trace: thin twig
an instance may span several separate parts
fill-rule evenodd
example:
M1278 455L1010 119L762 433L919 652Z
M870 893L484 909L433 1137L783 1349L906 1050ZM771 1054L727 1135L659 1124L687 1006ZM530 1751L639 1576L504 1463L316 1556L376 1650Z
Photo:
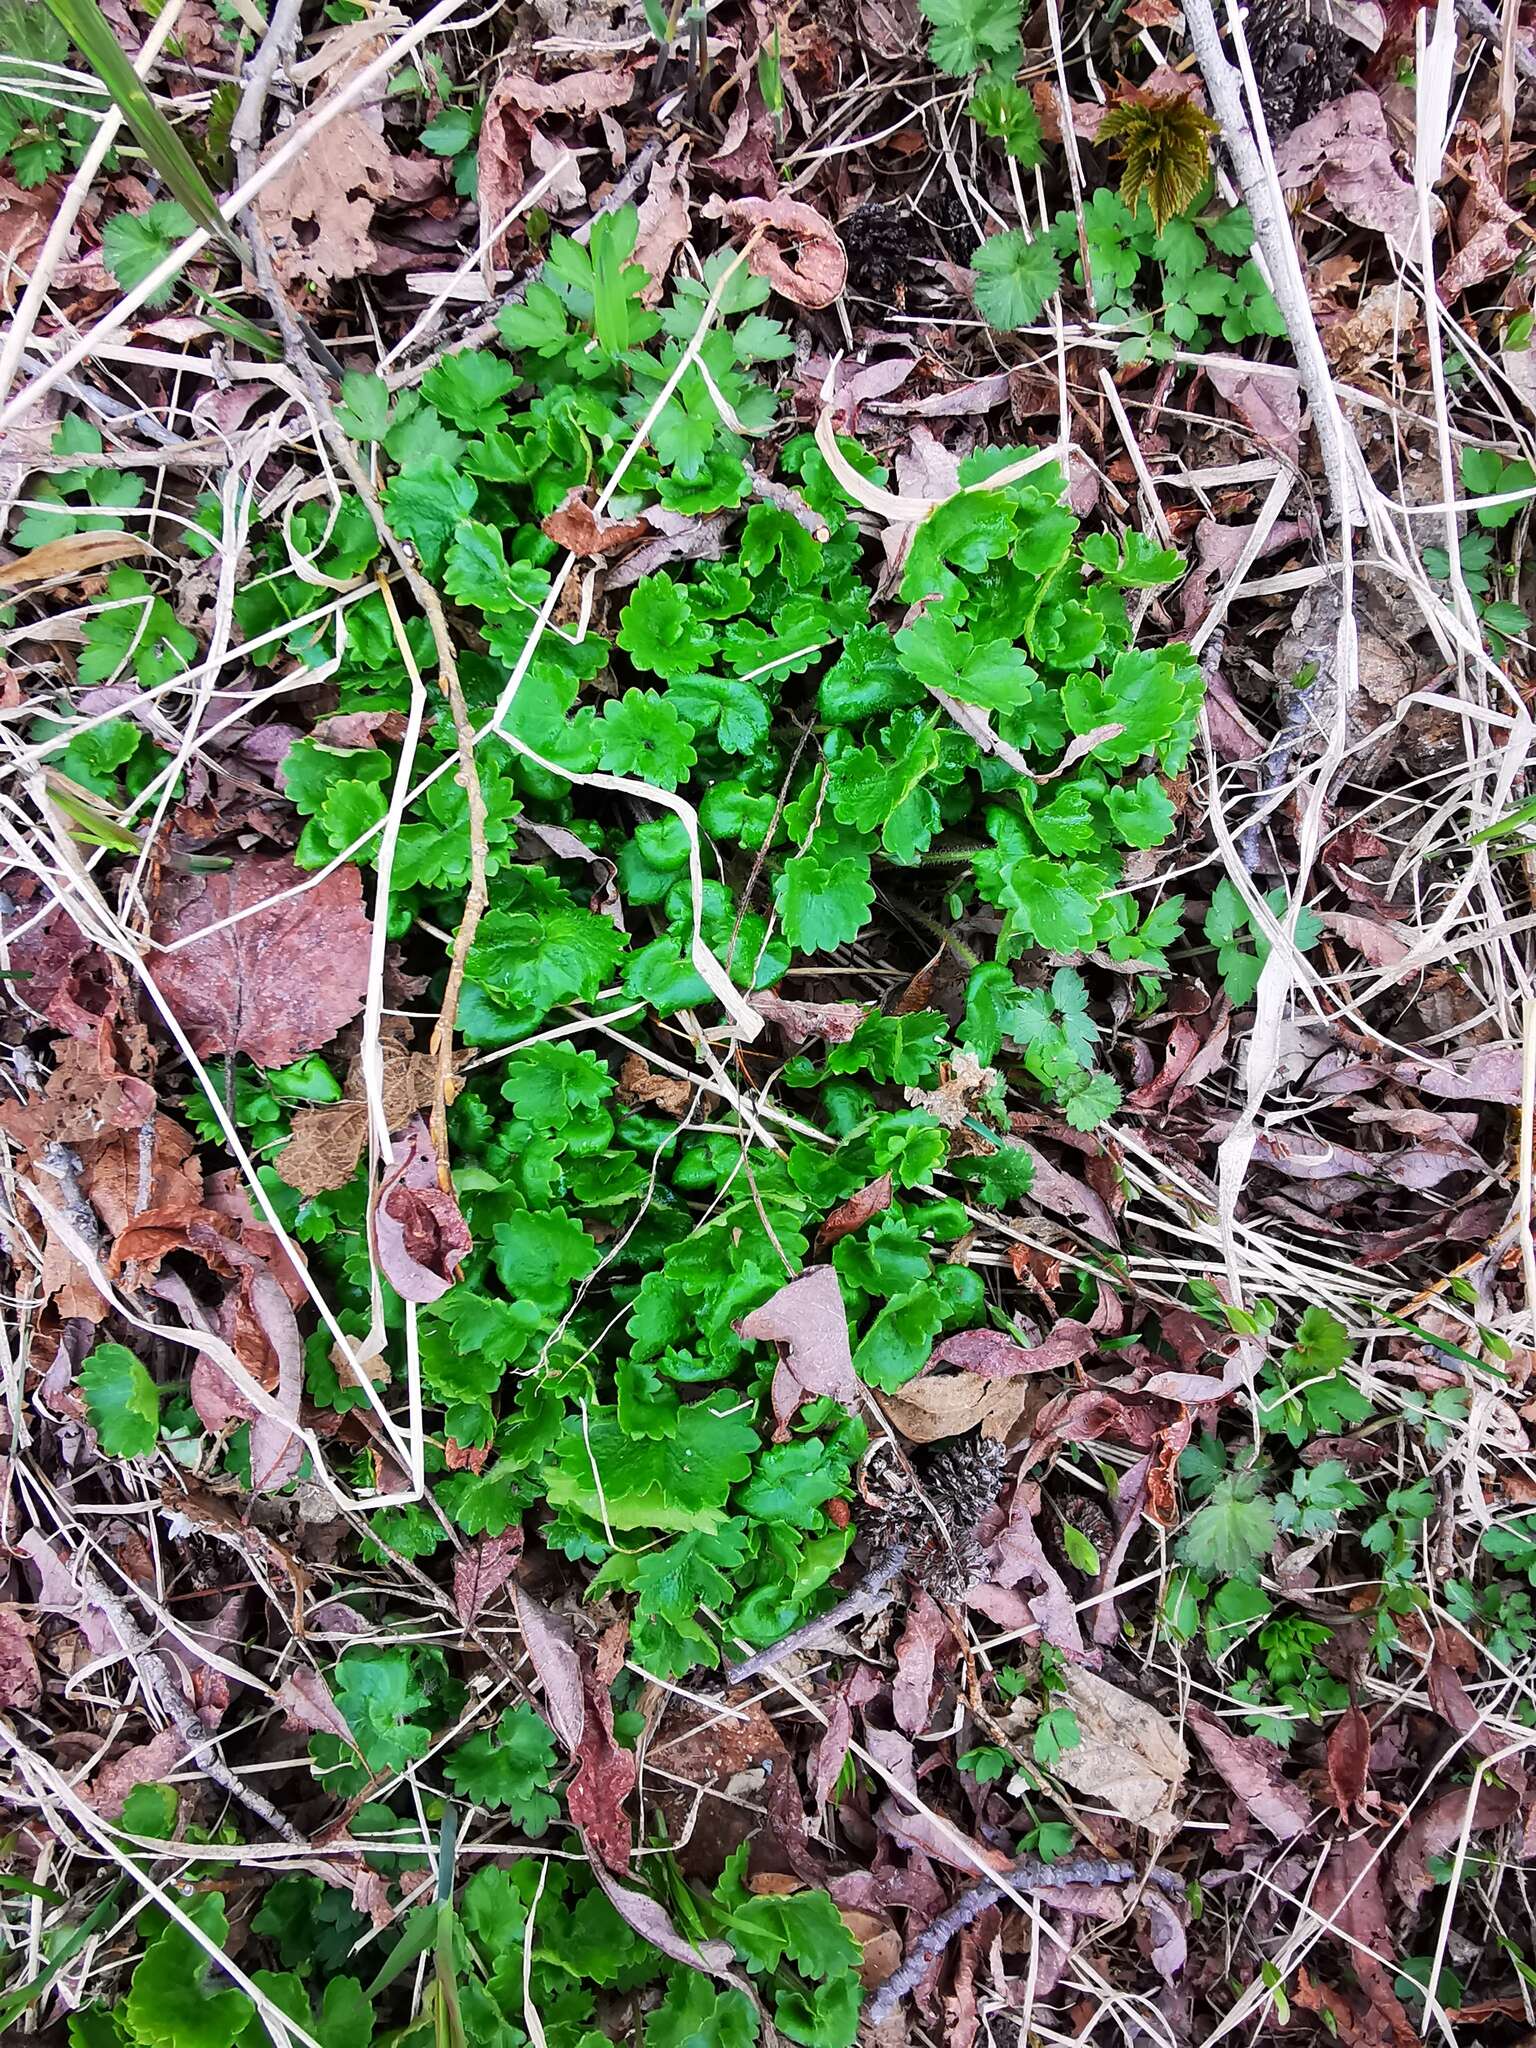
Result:
M994 1879L982 1879L967 1888L916 1940L902 1963L876 1992L865 2013L866 2021L875 2026L893 2013L901 1999L917 1987L950 1941L1005 1896L1002 1886ZM1029 1892L1077 1886L1100 1886L1132 1883L1141 1875L1133 1863L1080 1856L1051 1865L1027 1856L1003 1867L1014 1889ZM1165 1872L1149 1871L1146 1879L1181 1896L1183 1888Z
M895 1583L900 1576L909 1554L909 1546L901 1542L883 1554L849 1592L827 1612L801 1625L774 1644L725 1669L726 1683L733 1686L752 1678L786 1656L815 1645L853 1619L878 1612L893 1600Z

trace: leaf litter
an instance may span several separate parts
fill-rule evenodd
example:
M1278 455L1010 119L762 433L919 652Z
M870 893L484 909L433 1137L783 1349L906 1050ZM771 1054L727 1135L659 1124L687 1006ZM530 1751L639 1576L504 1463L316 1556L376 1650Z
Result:
M1536 1697L1527 1102L1527 527L1536 492L1520 177L1533 137L1472 14L1422 42L1402 10L1249 8L1243 33L1278 179L1243 153L1201 0L1073 26L937 0L834 20L545 8L538 47L453 17L337 24L282 6L265 41L190 7L158 59L132 7L107 18L216 179L237 108L264 152L245 228L271 272L210 250L126 324L116 303L174 247L196 191L147 145L99 158L58 248L42 241L89 137L67 106L0 89L19 315L6 358L6 1051L9 1576L0 1597L11 1948L4 2021L117 2048L204 2048L278 2025L320 2042L853 2040L1119 2029L1178 2047L1229 2030L1395 2044L1461 2023L1514 2048L1535 1963L1509 1903L1536 1833L1527 1731ZM0 9L9 61L66 65L49 20ZM1319 516L1351 475L1360 529Z

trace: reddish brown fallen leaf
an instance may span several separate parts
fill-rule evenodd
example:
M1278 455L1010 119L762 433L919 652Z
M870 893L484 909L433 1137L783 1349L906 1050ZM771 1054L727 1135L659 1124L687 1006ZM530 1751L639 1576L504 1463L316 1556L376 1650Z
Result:
M1326 197L1345 219L1383 235L1396 254L1412 261L1418 238L1418 200L1412 184L1399 174L1394 164L1392 138L1381 102L1374 92L1361 90L1331 102L1315 117L1295 129L1276 150L1276 166L1283 189L1296 193L1319 180ZM1430 231L1439 233L1445 222L1445 206L1431 195Z
M890 1423L911 1443L926 1445L978 1429L987 1440L1011 1441L1035 1401L1027 1380L989 1380L971 1372L925 1371L898 1390L880 1397L880 1406Z
M847 278L847 255L842 243L832 225L816 210L781 193L770 199L744 198L732 200L716 195L705 208L707 217L724 221L733 229L749 233L762 228L763 234L750 245L746 264L754 274L765 278L783 297L810 311L830 306L843 292Z
M473 1243L453 1192L439 1186L438 1162L425 1119L417 1114L394 1143L392 1166L382 1181L373 1219L373 1236L380 1268L397 1293L405 1300L427 1304L440 1298L453 1285L457 1269Z
M511 1577L522 1554L523 1532L520 1526L513 1526L498 1536L481 1538L456 1560L453 1576L453 1593L455 1610L461 1622L468 1628Z
M896 1675L892 1690L892 1707L897 1726L910 1736L919 1736L929 1723L937 1654L950 1635L949 1621L929 1594L920 1590L913 1597L902 1634L896 1646Z
M1225 365L1210 361L1205 366L1209 382L1261 442L1293 463L1300 458L1301 386L1298 374L1278 367L1249 370L1242 366Z
M1311 1898L1312 1909L1349 1943L1349 1961L1368 1999L1373 2013L1401 2048L1418 2048L1421 2040L1393 1986L1397 1949L1390 1928L1381 1880L1380 1844L1363 1834L1337 1838L1331 1845Z
M276 1693L275 1702L282 1710L286 1727L309 1733L323 1733L336 1736L350 1745L353 1741L352 1731L334 1700L324 1679L307 1666L299 1665L286 1674Z
M1519 1798L1512 1789L1483 1781L1477 1790L1474 1804L1471 1787L1459 1787L1444 1794L1419 1810L1393 1850L1389 1874L1391 1888L1403 1905L1409 1923L1416 1917L1423 1896L1433 1882L1428 1866L1430 1858L1443 1856L1455 1849L1468 1825L1468 1809L1472 1802L1470 1831L1475 1833L1506 1825L1519 1812Z
M1285 1752L1259 1736L1232 1734L1226 1724L1192 1701L1186 1708L1186 1719L1214 1769L1255 1820L1280 1842L1292 1840L1312 1824L1316 1814L1310 1799L1284 1775Z
M932 1351L931 1365L953 1365L990 1379L1006 1379L1044 1371L1059 1370L1076 1362L1097 1348L1097 1336L1088 1326L1071 1318L1062 1318L1040 1344L1028 1348L995 1331L965 1331L947 1338Z
M178 1728L170 1727L157 1731L146 1743L135 1745L100 1767L85 1790L85 1798L101 1817L110 1821L117 1820L130 1793L140 1785L160 1783L176 1770L187 1753L188 1743Z
M582 1738L576 1752L577 1770L566 1792L571 1823L580 1831L583 1840L612 1871L627 1869L631 1853L631 1823L623 1804L636 1783L637 1765L634 1753L618 1744L614 1735L612 1702L608 1687L599 1683L594 1672L583 1666L582 1677L586 1711Z
M50 1614L69 1623L81 1632L94 1658L112 1661L129 1654L115 1628L109 1614L75 1581L68 1564L51 1542L36 1528L23 1528L13 1544L38 1576L38 1603Z
M818 1036L833 1044L847 1043L867 1013L866 1006L850 1002L819 1003L783 999L769 989L753 994L752 1007L768 1022L776 1025L790 1044L800 1045Z
M243 1277L241 1297L275 1357L277 1370L271 1391L281 1418L258 1412L251 1421L249 1448L252 1492L258 1494L279 1489L295 1477L303 1461L304 1445L296 1433L304 1382L304 1348L294 1311L275 1275L255 1261Z
M0 1605L0 1708L31 1708L41 1699L41 1677L31 1642L29 1628L13 1605Z
M646 536L651 530L646 518L612 519L595 514L584 488L573 487L561 505L541 521L542 532L558 546L581 559L597 559L617 551Z
M733 1853L760 1831L762 1820L756 1808L777 1781L792 1786L796 1768L778 1726L760 1704L751 1701L731 1716L701 1710L682 1698L671 1703L652 1737L652 1754L669 1775L649 1782L648 1798L659 1809L683 1873L713 1886Z
M1328 1784L1335 1805L1345 1821L1364 1814L1367 1807L1374 1807L1378 1802L1369 1788L1369 1767L1372 1736L1368 1718L1357 1706L1351 1706L1339 1718L1329 1736L1326 1749Z
M632 1053L627 1055L621 1067L617 1091L620 1100L630 1107L650 1106L676 1118L683 1118L692 1106L694 1095L693 1085L687 1080L654 1072L642 1056Z
M738 1335L750 1341L772 1341L784 1347L772 1384L771 1399L776 1423L775 1442L787 1438L789 1423L803 1401L825 1395L839 1402L851 1413L858 1413L861 1392L852 1365L847 1315L835 1271L829 1264L809 1268L735 1325Z
M325 1045L363 1009L372 934L362 907L361 872L349 864L280 903L272 899L310 881L287 857L245 857L226 871L208 875L167 877L156 910L153 937L157 949L191 937L192 944L151 954L149 963L156 985L199 1054L242 1051L261 1067L283 1066ZM240 921L201 938L194 936L233 914Z
M815 1249L818 1254L823 1253L845 1237L862 1228L876 1216L888 1210L893 1198L893 1186L891 1174L885 1174L860 1189L828 1214L817 1236Z

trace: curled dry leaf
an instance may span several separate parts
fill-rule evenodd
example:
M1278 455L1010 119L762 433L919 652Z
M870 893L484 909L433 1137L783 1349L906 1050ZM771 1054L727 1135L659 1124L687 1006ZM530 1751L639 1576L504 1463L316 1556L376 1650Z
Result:
M764 232L749 244L747 263L752 273L765 278L783 297L809 311L828 307L841 295L847 281L847 255L832 225L818 211L781 193L770 199L747 198L728 200L716 195L706 207L706 214L736 230Z
M893 1198L893 1182L890 1174L884 1174L858 1190L829 1213L817 1237L815 1248L818 1254L824 1252L845 1237L862 1228L876 1216L889 1209Z
M632 1053L626 1056L620 1071L617 1092L620 1100L630 1107L650 1106L676 1118L686 1117L694 1098L694 1085L685 1079L654 1072L642 1056Z
M336 1736L350 1746L353 1742L352 1730L334 1700L324 1679L308 1666L298 1666L285 1675L275 1696L275 1703L282 1711L285 1723L289 1728L309 1733L323 1733Z
M786 1439L789 1423L803 1401L821 1396L831 1396L851 1412L859 1410L860 1388L853 1370L846 1311L835 1270L827 1264L810 1267L735 1325L738 1335L750 1341L773 1341L783 1348L772 1384L771 1399L776 1423L775 1442Z
M588 500L591 492L574 486L560 507L545 517L541 523L543 533L558 545L580 559L596 559L617 551L646 536L650 531L649 522L643 518L619 520L597 516Z
M1088 1326L1071 1318L1062 1318L1039 1345L1027 1348L995 1331L966 1331L947 1338L932 1351L932 1365L955 1365L985 1378L1006 1379L1044 1371L1058 1370L1075 1363L1096 1349L1098 1338Z
M867 1013L866 1006L852 1002L819 1003L784 999L769 989L753 994L752 1005L767 1022L776 1025L790 1044L799 1046L818 1036L833 1044L847 1043Z
M106 1820L117 1820L130 1793L141 1785L158 1783L171 1775L186 1756L188 1745L186 1735L175 1726L156 1731L148 1742L131 1747L101 1767L86 1788L84 1796L97 1813Z
M243 1052L262 1067L283 1066L327 1044L364 1006L371 932L363 911L361 876L356 866L343 865L318 883L301 873L288 857L244 857L225 871L199 876L168 875L156 906L150 967L155 983L200 1057L215 1052ZM190 939L191 943L166 952L172 942ZM209 930L231 916L239 921Z
M438 1159L424 1118L417 1113L394 1144L392 1166L381 1182L373 1219L374 1244L381 1270L402 1299L419 1303L434 1302L449 1290L472 1240L453 1192L440 1186Z
M1458 248L1439 276L1440 291L1447 302L1513 266L1529 246L1525 223L1501 192L1488 145L1475 123L1465 122L1457 129L1452 145L1468 191L1457 216Z
M685 136L676 140L652 168L646 192L638 210L637 235L633 258L648 274L651 281L642 294L643 303L653 305L660 301L671 266L691 227L688 167L689 139Z
M1101 1805L1156 1834L1167 1834L1177 1823L1176 1801L1188 1768L1188 1754L1174 1724L1166 1716L1078 1664L1066 1664L1062 1671L1062 1701L1076 1716L1081 1740L1059 1754L1052 1767L1054 1774Z
M929 1594L920 1590L914 1595L895 1654L897 1667L892 1694L893 1712L898 1728L916 1738L928 1724L934 1681L937 1654L951 1632L948 1620Z

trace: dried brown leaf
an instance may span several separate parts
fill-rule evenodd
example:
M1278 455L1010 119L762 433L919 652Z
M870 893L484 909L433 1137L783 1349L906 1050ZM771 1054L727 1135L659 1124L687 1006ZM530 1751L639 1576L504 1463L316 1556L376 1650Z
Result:
M1081 1666L1067 1663L1062 1670L1062 1703L1073 1710L1081 1736L1077 1744L1061 1752L1052 1766L1053 1773L1101 1806L1159 1835L1169 1832L1177 1823L1176 1801L1188 1768L1188 1754L1173 1722L1157 1710Z
M497 1536L483 1538L471 1545L454 1563L453 1592L455 1612L466 1627L470 1626L485 1607L508 1582L516 1568L522 1553L523 1532L520 1526L513 1526Z
M954 1365L988 1379L1008 1379L1039 1372L1064 1369L1096 1350L1098 1338L1088 1326L1071 1318L1061 1318L1041 1343L1028 1348L996 1331L965 1331L947 1338L936 1347L931 1356L932 1365Z
M1327 1780L1333 1801L1344 1820L1362 1816L1366 1808L1378 1803L1369 1789L1371 1734L1369 1720L1358 1707L1352 1706L1342 1713L1330 1732L1326 1748Z
M293 1113L288 1140L272 1162L279 1178L307 1199L344 1187L353 1177L367 1143L368 1112L365 1104L345 1102L338 1104L301 1108Z
M309 1733L322 1733L337 1736L351 1747L354 1739L349 1725L336 1704L324 1679L307 1666L299 1665L286 1674L276 1693L275 1704L281 1708L287 1727Z
M0 1605L0 1708L32 1708L41 1699L41 1677L31 1642L30 1628L13 1605Z
M876 1216L889 1209L893 1198L893 1182L890 1174L884 1174L858 1190L828 1214L817 1236L815 1248L818 1255L829 1249L842 1239L862 1228Z
M126 532L90 531L82 533L68 534L29 551L0 566L0 590L16 591L49 581L83 576L109 563L138 557L151 552L147 540Z
M281 1066L325 1045L363 1008L371 939L358 868L345 864L316 884L286 857L244 857L226 871L196 876L168 875L157 906L153 934L157 949L188 938L193 943L150 956L154 980L200 1057L215 1052L243 1051L261 1067ZM214 932L207 928L234 914L240 921ZM304 892L277 903L273 898L302 884Z
M597 516L589 502L589 491L581 487L573 487L559 508L545 517L541 523L543 533L558 545L580 559L599 559L645 537L651 530L645 518L615 519Z
M841 294L847 281L847 255L833 226L814 209L781 193L770 199L712 197L705 210L709 218L721 220L737 231L765 231L749 245L748 268L756 275L764 277L785 298L810 311L830 306Z
M391 1167L381 1182L373 1219L373 1238L380 1268L401 1298L422 1304L437 1300L453 1285L459 1265L473 1243L453 1191L440 1185L438 1159L424 1118L417 1114L394 1143Z
M767 1021L778 1026L788 1043L799 1046L818 1036L833 1044L847 1043L867 1013L866 1006L851 1002L818 1003L783 999L769 989L753 994L752 1007Z
M332 282L368 274L377 254L370 232L376 209L392 192L391 153L382 133L361 111L349 110L334 117L313 143L281 171L259 193L252 203L271 246L276 273L287 286L310 285L324 299Z
M689 137L676 140L651 170L645 196L639 207L634 261L646 270L651 281L642 294L643 302L652 306L659 301L675 257L691 230L690 191L688 172Z
M1418 239L1418 201L1413 185L1399 174L1394 164L1392 139L1381 103L1375 92L1361 90L1335 100L1311 120L1296 128L1276 150L1276 166L1282 186L1293 193L1320 181L1325 196L1345 219L1383 235L1396 254L1412 262ZM1436 234L1444 227L1445 209L1432 195L1430 229Z
M750 1341L771 1341L783 1347L770 1395L776 1423L775 1441L784 1441L789 1423L803 1401L825 1395L839 1402L852 1414L858 1411L861 1390L853 1370L846 1311L835 1270L827 1264L808 1268L735 1325L738 1335Z

